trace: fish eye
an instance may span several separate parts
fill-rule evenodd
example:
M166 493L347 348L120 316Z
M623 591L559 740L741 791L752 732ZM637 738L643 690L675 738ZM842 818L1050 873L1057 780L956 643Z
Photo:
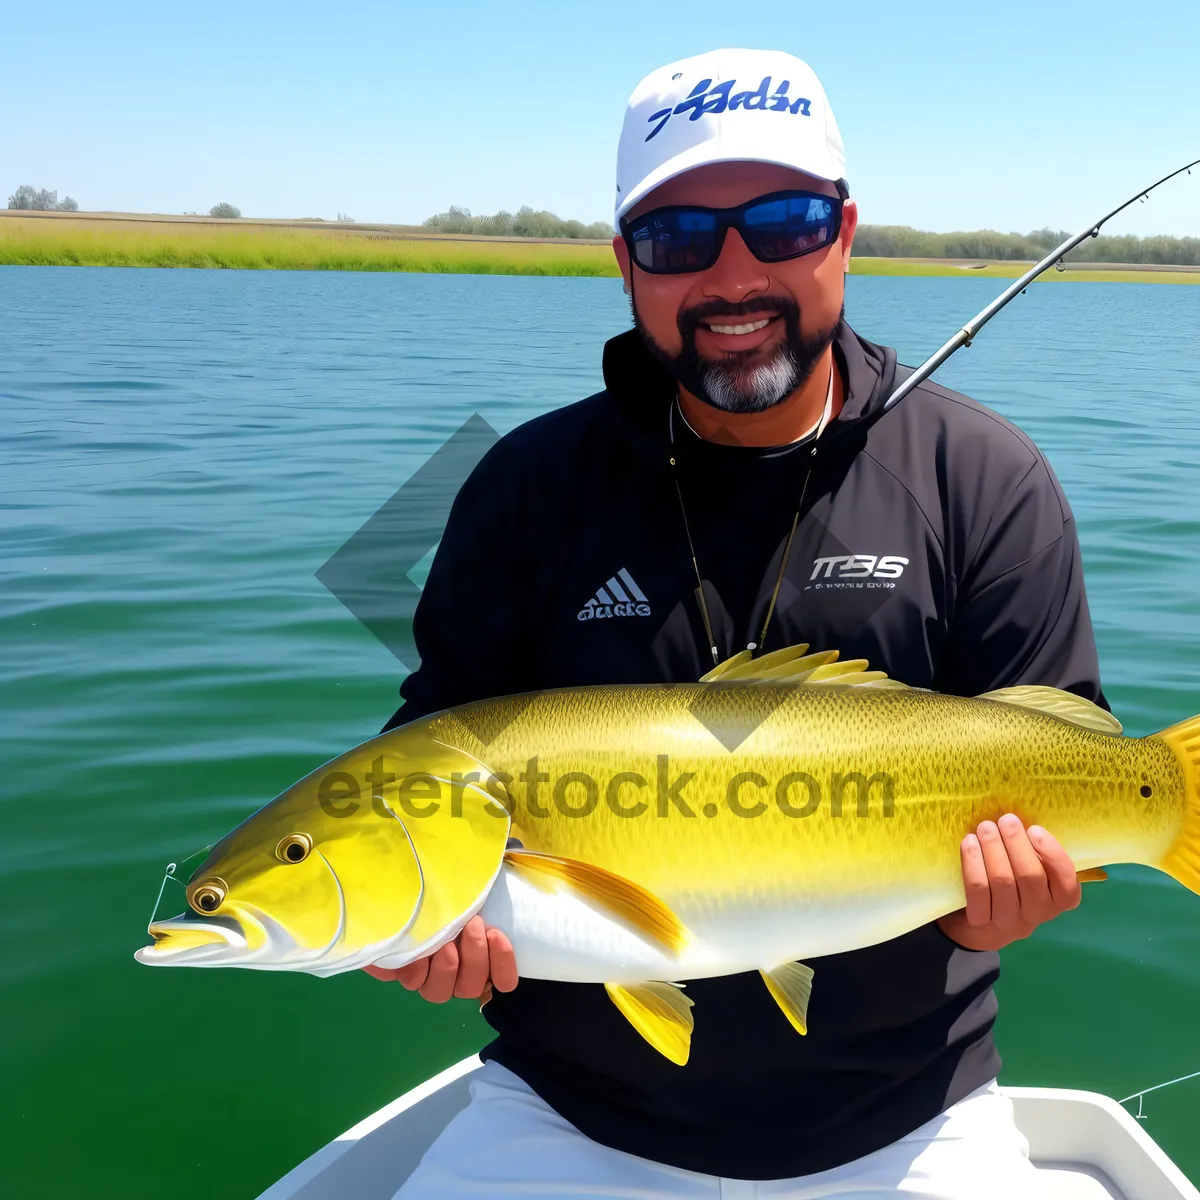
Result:
M209 880L189 890L188 901L192 908L200 914L210 914L216 911L224 900L227 889L221 880Z
M310 853L313 845L311 837L307 834L300 833L288 835L281 839L276 848L276 855L281 861L292 864L300 863L306 859Z
M1144 784L1139 788L1141 797L1146 798L1150 798L1153 794L1153 790L1151 786L1147 784Z

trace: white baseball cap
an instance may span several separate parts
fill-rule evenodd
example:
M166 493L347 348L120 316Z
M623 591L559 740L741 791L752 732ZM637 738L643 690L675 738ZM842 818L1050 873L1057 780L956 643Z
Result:
M846 176L842 138L821 83L806 62L781 51L721 49L672 63L649 74L634 90L627 107L618 149L615 223L654 188L676 176L703 164L749 160L780 165L835 183Z

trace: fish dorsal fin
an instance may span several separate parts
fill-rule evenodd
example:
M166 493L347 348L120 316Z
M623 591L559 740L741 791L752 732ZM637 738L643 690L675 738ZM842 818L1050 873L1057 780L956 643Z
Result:
M747 663L754 661L751 650L745 649L720 663L700 678L699 682L711 682L721 678L729 672L738 668ZM799 648L802 652L807 650L807 645Z
M807 656L814 659L819 656L809 656L809 644L796 644L754 658L750 649L743 650L722 662L701 678L701 682L712 682L717 680L752 679L763 678L788 666ZM826 652L823 657L828 660L831 652ZM836 659L838 653L833 651L831 657Z
M606 991L618 1009L645 1040L656 1050L672 1062L682 1066L687 1063L690 1051L690 1040L694 1025L691 1009L694 1003L674 984L651 982L638 984L605 984Z
M670 908L645 888L611 872L584 862L532 851L511 849L505 852L504 861L507 866L536 887L549 891L561 888L572 891L632 927L653 944L671 954L677 954L687 940L686 928Z
M770 993L794 1029L803 1036L807 1033L807 1010L812 988L813 970L803 963L789 962L769 970L761 968L760 973Z
M797 644L754 658L749 650L744 650L721 663L701 678L700 682L775 682L796 685L812 685L867 686L902 688L907 685L891 679L884 672L871 670L866 659L839 661L839 651L831 650L809 653L809 644Z
M1083 697L1053 687L1026 685L1003 688L985 693L976 698L1004 703L1043 713L1091 731L1114 735L1123 733L1123 726L1111 713Z

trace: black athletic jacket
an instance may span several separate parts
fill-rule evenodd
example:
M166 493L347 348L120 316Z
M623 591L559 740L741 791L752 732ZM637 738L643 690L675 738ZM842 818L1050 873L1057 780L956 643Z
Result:
M882 416L896 368L894 351L866 342L843 323L833 346L847 390L846 404L815 445L764 451L702 442L674 417L674 448L667 438L675 383L631 331L609 341L604 352L605 391L519 426L492 448L460 491L416 612L413 626L422 664L400 687L404 703L388 727L474 699L552 687L619 682L694 681L712 665L695 595L695 579L669 459L674 454L721 658L757 639L806 471L813 471L765 650L800 642L860 657L908 684L966 696L1022 682L1059 686L1103 703L1074 521L1056 479L1031 440L996 414L967 398L927 382ZM482 1010L498 1035L483 1053L514 1071L582 1133L617 1149L687 1169L733 1178L788 1178L838 1166L895 1141L995 1076L1001 1064L992 1039L999 955L963 950L932 924L883 945L817 960L806 1038L792 1031L756 973L688 983L697 1016L688 1066L671 1065L638 1037L599 986L527 980Z

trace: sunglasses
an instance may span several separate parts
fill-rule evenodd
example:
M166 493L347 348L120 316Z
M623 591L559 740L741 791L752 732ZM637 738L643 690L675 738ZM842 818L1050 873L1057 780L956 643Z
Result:
M806 255L834 243L840 231L844 194L835 197L807 191L781 191L765 195L731 208L718 209L695 206L669 206L653 210L631 220L622 217L619 227L633 262L648 273L675 274L707 270L718 260L728 229L736 229L750 252L761 262L780 262Z

